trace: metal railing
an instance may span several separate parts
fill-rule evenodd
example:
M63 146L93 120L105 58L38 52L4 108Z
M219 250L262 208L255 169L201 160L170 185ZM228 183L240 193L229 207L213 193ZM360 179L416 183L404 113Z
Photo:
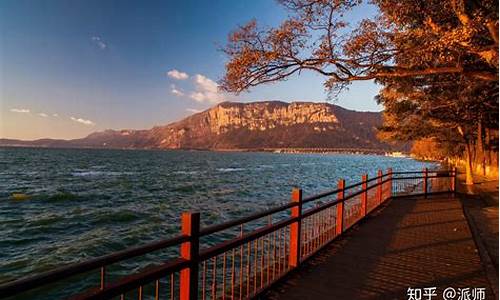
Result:
M0 298L21 296L25 293L43 294L51 286L59 290L57 283L73 277L88 279L90 271L97 280L94 287L76 295L60 294L71 299L241 299L254 298L317 252L390 198L412 195L427 195L436 193L455 192L456 180L456 170L446 171L431 171L393 172L390 168L385 175L379 170L377 176L369 179L367 174L362 175L360 182L347 186L343 179L339 180L337 189L309 197L303 197L302 190L293 188L290 203L232 221L200 229L200 214L196 212L182 213L182 233L172 238L117 252L29 277L5 283L0 285ZM107 270L111 265L136 257L178 246L180 256L111 281Z

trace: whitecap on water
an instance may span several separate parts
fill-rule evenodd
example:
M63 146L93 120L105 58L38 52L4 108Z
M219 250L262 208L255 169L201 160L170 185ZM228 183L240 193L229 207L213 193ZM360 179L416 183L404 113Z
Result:
M217 171L222 172L230 172L241 171L245 170L245 168L217 168Z
M258 167L260 168L274 168L274 166L273 165L263 164Z
M106 168L106 165L94 165L89 168L93 169L101 169Z
M181 171L174 171L173 174L181 174L192 175L197 174L200 172L198 171L185 171L179 170Z
M33 175L37 175L40 173L36 171L26 171L22 172L22 171L18 173L17 172L9 173L3 173L6 175L26 175L30 176Z
M131 175L135 173L131 172L121 172L103 171L80 171L76 172L71 172L72 176L82 177L91 176L114 176L127 175Z
M83 176L97 176L102 174L102 172L98 171L80 171L71 173L73 176L85 177Z

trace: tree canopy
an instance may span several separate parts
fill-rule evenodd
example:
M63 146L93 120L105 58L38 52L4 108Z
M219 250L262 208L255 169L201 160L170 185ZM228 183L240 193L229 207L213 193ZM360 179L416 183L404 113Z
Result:
M358 24L349 24L348 17L350 12L364 2L360 0L280 0L279 2L291 12L291 16L276 28L259 28L254 20L240 27L229 35L229 41L224 50L229 57L225 75L221 82L222 89L232 92L240 92L257 85L282 80L301 70L310 70L326 76L325 87L332 93L342 90L350 81L361 80L413 77L440 74L457 74L483 81L498 81L498 2L491 0L420 0L373 0L380 12L375 18L365 19Z

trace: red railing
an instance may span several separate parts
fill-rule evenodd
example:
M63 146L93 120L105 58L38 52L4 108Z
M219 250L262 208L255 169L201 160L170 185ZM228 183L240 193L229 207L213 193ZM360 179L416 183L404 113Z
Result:
M183 213L181 234L173 238L118 252L30 277L0 284L0 298L14 296L31 298L35 295L44 295L51 288L58 290L57 297L77 299L245 299L256 297L281 278L317 252L390 198L411 195L424 195L455 191L456 171L439 171L393 172L390 168L385 175L379 170L377 176L369 179L365 173L359 182L345 187L345 180L339 180L337 189L316 195L304 198L301 189L293 188L290 203L229 222L200 229L200 214L196 212ZM169 260L115 280L109 280L108 270L112 265L136 257L167 249L178 247L180 252L177 258ZM90 270L98 273L95 287L74 295L63 292L66 286L57 283L76 277L88 279Z

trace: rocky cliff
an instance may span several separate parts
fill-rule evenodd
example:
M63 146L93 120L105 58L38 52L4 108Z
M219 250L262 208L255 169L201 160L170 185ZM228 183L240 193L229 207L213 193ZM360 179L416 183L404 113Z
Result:
M376 140L376 128L381 125L381 114L373 112L358 112L345 109L335 105L325 103L299 102L290 103L275 101L265 102L241 103L225 102L203 112L192 115L180 121L163 126L155 127L149 130L110 130L94 133L82 139L64 141L44 140L25 142L40 146L83 147L133 148L184 149L251 149L274 148L348 148L381 149L393 150L401 147L395 147ZM6 144L4 139L0 144Z

